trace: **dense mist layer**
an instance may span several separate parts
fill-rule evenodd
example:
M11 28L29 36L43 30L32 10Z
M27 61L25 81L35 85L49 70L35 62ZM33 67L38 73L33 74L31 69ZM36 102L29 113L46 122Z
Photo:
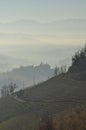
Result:
M52 66L59 66L63 64L68 64L68 66L70 65L71 57L75 52L77 50L85 43L86 27L86 19L67 19L65 20L57 20L57 21L41 23L36 21L30 20L22 20L5 23L0 23L0 72L7 71L13 68L17 67L21 65L39 64L41 61L49 63Z

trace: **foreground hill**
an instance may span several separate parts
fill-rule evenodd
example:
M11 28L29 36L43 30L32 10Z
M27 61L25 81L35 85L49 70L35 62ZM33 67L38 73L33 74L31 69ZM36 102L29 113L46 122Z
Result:
M62 75L55 77L52 78L45 82L35 86L31 88L28 88L26 89L16 93L12 96L0 99L0 126L1 130L14 130L14 128L17 130L21 129L22 130L28 130L28 129L32 130L38 126L40 119L40 118L52 113L53 114L59 113L65 110L66 109L73 107L78 106L82 104L86 104L86 82L85 80L83 81L73 79L65 74L62 74ZM18 127L16 129L16 124ZM20 123L23 122L22 124Z
M47 107L48 105L48 110L55 111L55 110L57 111L65 108L66 107L71 107L73 105L77 105L83 103L85 103L86 99L86 93L85 95L86 89L86 81L81 81L72 79L63 74L63 75L58 76L51 79L47 81L32 88L24 90L22 99L28 102L34 103L38 104L38 109L41 106L42 107L43 111L46 109L46 110L47 112ZM45 108L44 110L43 108Z

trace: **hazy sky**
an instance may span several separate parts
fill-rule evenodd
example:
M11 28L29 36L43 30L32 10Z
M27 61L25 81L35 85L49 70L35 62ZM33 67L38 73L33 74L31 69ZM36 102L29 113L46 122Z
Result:
M86 18L86 0L0 0L0 21L5 21L3 22L10 21L21 19L33 19L39 21L50 21L58 19L77 18Z
M47 62L48 62L52 65L60 64L60 65L65 63L66 62L68 63L70 58L78 48L80 48L86 42L85 37L86 39L86 0L0 0L0 58L0 64L4 65L5 64L14 65L14 66L22 64L36 64L42 61Z

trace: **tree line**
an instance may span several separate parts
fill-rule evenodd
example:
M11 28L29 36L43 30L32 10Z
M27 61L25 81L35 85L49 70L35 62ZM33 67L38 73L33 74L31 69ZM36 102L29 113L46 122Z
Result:
M8 96L14 93L15 89L19 87L16 85L16 83L11 82L10 84L2 86L1 91L1 96L4 97Z
M85 47L75 53L75 54L72 58L72 64L70 68L69 67L69 72L77 72L86 71L86 44Z

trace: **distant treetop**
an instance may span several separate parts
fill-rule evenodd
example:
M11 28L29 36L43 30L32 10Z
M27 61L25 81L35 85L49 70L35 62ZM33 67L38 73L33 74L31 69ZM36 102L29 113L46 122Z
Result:
M81 49L81 50L76 52L74 56L72 58L72 64L68 71L69 72L77 72L86 71L86 44L85 47Z

